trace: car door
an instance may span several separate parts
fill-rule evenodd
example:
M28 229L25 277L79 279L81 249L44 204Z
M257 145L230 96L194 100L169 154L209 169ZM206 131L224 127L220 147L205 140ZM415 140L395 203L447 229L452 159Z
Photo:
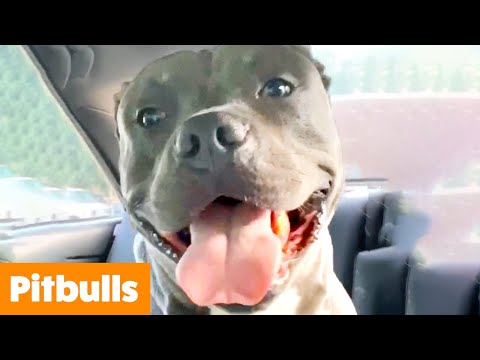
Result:
M115 226L121 221L123 210L114 183L105 171L100 159L72 121L71 116L59 97L54 93L34 60L22 46L0 45L0 262L100 262L105 260L111 245Z

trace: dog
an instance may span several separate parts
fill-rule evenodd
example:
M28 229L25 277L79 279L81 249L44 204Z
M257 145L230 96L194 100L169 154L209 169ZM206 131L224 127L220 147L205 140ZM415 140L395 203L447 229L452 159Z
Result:
M151 288L154 312L165 315L184 314L222 314L279 315L356 314L352 301L333 271L333 250L328 228L344 188L341 146L331 108L328 91L330 82L323 65L313 58L308 47L301 45L222 45L209 50L179 52L162 57L147 66L115 96L115 110L120 151L119 157L121 189L132 224L140 232L135 240L134 251L137 261L150 263L152 271Z

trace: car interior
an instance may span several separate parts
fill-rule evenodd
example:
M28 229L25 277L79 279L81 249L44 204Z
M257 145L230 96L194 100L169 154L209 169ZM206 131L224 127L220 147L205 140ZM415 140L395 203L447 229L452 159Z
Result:
M454 52L446 46L434 46L427 50L412 46L343 46L311 45L313 55L326 65L326 71L332 78L332 107L339 129L347 172L346 189L330 226L334 250L334 269L360 315L480 315L480 141L480 75L474 64L480 65L480 46L463 46ZM179 50L201 50L215 45L0 45L0 262L134 262L133 241L136 234L122 205L117 161L119 154L117 139L113 97L123 82L131 79L145 66L157 58ZM435 64L435 51L450 55ZM34 96L33 105L21 106ZM37 123L40 112L43 124Z

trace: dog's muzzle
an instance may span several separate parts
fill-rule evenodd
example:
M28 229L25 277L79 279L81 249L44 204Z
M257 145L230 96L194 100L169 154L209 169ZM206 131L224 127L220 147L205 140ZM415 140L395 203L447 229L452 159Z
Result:
M182 162L194 171L207 171L212 172L219 171L224 168L231 159L233 151L239 148L246 142L249 132L249 128L247 124L243 124L239 121L228 119L228 115L217 112L202 114L189 118L179 130L176 136L175 147L175 151L178 161Z

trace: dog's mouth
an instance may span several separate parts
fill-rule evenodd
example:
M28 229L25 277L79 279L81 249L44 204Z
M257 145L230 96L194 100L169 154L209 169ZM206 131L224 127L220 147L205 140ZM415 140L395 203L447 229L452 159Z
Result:
M152 233L158 248L172 260L178 264L176 274L178 284L196 305L202 306L235 304L249 306L257 305L266 297L273 288L288 278L290 261L300 257L317 238L326 201L329 193L329 189L315 191L303 205L292 211L274 211L261 209L251 204L227 197L221 196L214 201L187 227L175 233Z

